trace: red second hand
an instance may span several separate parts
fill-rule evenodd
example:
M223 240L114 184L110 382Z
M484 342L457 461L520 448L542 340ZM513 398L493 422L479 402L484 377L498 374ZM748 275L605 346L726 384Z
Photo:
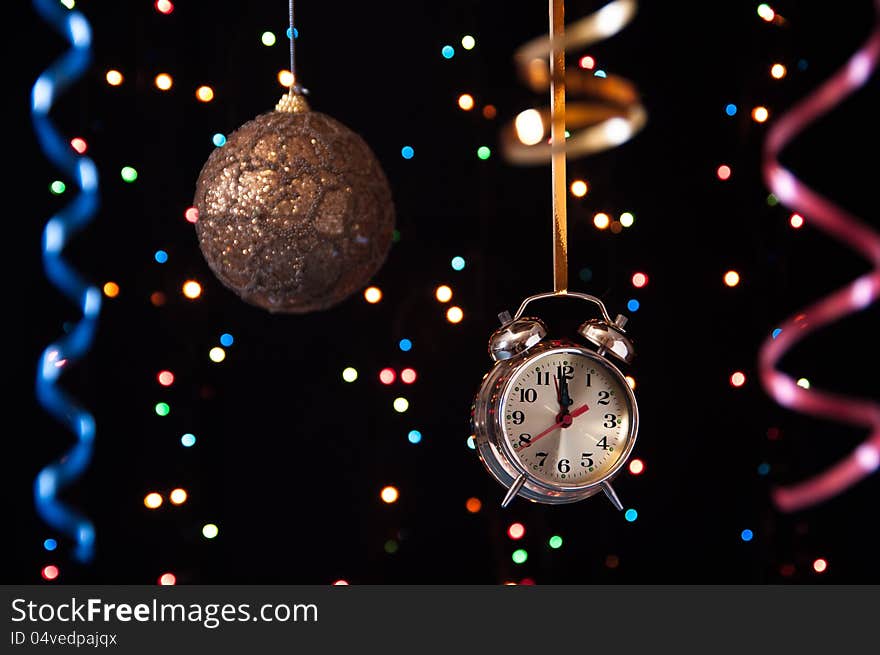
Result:
M578 417L588 411L589 408L587 404L584 405L572 411L561 420L531 439L532 440L520 450L527 448L543 437L546 436L558 428L565 426L571 425L573 419Z

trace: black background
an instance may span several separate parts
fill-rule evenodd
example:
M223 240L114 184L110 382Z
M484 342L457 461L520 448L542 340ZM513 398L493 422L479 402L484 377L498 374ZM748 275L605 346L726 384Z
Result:
M25 119L9 128L22 143L6 165L25 211L6 217L22 226L25 260L10 280L22 292L17 318L15 384L25 401L7 407L5 496L14 526L5 536L4 582L36 582L45 563L58 563L61 582L151 583L168 570L185 583L484 583L532 579L539 583L879 582L876 476L817 508L784 516L771 507L768 489L815 473L853 449L865 432L792 414L776 406L758 385L755 363L758 345L783 318L868 269L864 261L808 226L792 231L784 206L769 207L759 171L763 127L748 118L751 106L765 104L774 118L844 63L870 32L872 3L779 3L785 26L764 24L751 3L647 3L624 32L589 49L599 66L637 82L650 116L646 130L618 149L569 162L569 177L589 180L590 194L569 203L571 288L602 296L612 313L627 312L639 355L632 368L642 417L635 455L647 463L643 476L622 475L616 490L640 518L629 524L601 497L570 506L548 507L518 501L505 511L498 507L503 492L466 446L470 401L490 363L484 347L501 309L514 310L524 296L551 289L550 167L517 168L502 161L497 144L500 127L526 107L547 102L518 82L511 57L517 46L546 29L546 2L298 3L298 69L312 106L358 131L374 149L392 184L401 238L374 280L386 295L375 307L357 295L332 310L305 316L273 316L243 303L212 277L184 215L215 132L226 133L272 107L282 92L275 75L286 63L286 2L179 3L171 16L158 14L149 2L77 2L93 25L96 58L88 75L58 100L53 116L67 136L83 136L100 171L102 207L96 221L68 247L67 258L97 283L116 280L122 294L106 300L94 349L61 380L97 416L98 440L91 468L64 497L95 520L98 538L97 560L85 567L69 559L70 542L39 522L30 489L37 471L67 448L73 438L44 414L33 399L32 382L38 354L78 312L45 281L39 262L40 230L49 216L71 198L47 193L56 173L40 152ZM799 177L875 225L877 75L868 85L797 140L783 157ZM808 340L782 362L786 370L825 388L877 398L876 308L844 321ZM7 59L23 77L8 97L9 112L26 108L31 83L65 45L36 15L23 10ZM180 485L191 494L185 506L147 511L142 497ZM432 292L441 281L451 284L466 320L451 326ZM616 236L591 226L593 212L635 214L635 226ZM376 376L383 366L416 368L417 384L383 387ZM223 331L237 339L220 366L206 356ZM574 303L549 317L557 329L584 316ZM179 286L192 277L206 288L197 303L184 299ZM386 506L377 496L386 483L400 488L400 501ZM176 86L163 94L151 82L158 72L170 72ZM514 519L525 523L526 537L515 544L505 534ZM217 97L206 106L193 96L198 85L211 84ZM722 285L722 273L734 267L744 279L735 290ZM474 95L478 109L463 113L455 103L463 91ZM166 367L177 375L173 388L160 388L155 374ZM569 22L599 5L567 2ZM638 269L650 275L648 287L634 291L629 278ZM787 64L789 76L777 82L767 72L776 60ZM118 172L126 164L138 168L138 182L125 185ZM199 532L206 521L219 525L219 538L207 542ZM127 76L118 89L103 82L110 67ZM747 385L734 390L727 381L734 369L746 372ZM529 561L517 567L509 555L517 546L528 549ZM733 178L721 184L714 173L721 162L732 166ZM499 108L496 120L485 120L478 111L487 102ZM390 408L398 394L411 400L405 415ZM259 44L266 28L280 38L271 49ZM471 495L484 501L480 514L464 511ZM169 303L155 309L148 296L161 289ZM359 369L356 384L341 381L346 365ZM811 570L817 556L830 562L822 577ZM198 435L195 448L180 447L184 431ZM60 550L46 554L41 541L58 537ZM458 45L464 33L478 40L470 53ZM152 409L162 399L173 409L164 419ZM545 545L553 533L566 541L557 552ZM171 255L164 267L152 261L159 247ZM455 254L468 261L461 273L448 266ZM487 162L474 155L481 144L494 149ZM457 47L453 60L439 56L446 43ZM405 437L415 427L424 435L416 446ZM405 336L415 344L407 354L396 347ZM408 162L399 153L407 143L417 154ZM624 310L632 296L642 303L637 313ZM756 532L750 544L739 539L744 527ZM723 110L729 101L740 107L732 119ZM400 545L393 555L383 549L390 538Z

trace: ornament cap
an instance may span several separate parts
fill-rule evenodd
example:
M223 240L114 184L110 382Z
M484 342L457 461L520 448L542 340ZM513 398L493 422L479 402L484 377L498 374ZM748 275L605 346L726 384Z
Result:
M275 111L294 113L301 113L308 112L310 108L304 96L296 90L289 93L285 93L278 102L275 107Z

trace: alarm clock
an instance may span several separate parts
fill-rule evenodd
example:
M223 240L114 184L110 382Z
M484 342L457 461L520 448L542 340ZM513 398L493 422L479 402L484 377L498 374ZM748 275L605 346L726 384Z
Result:
M536 294L525 299L513 317L506 311L498 315L502 325L489 338L489 355L495 363L483 379L470 410L472 434L479 457L490 474L507 489L501 507L506 507L517 495L534 502L554 504L577 502L602 491L619 511L623 507L610 482L623 469L635 444L638 428L638 410L634 393L615 362L630 364L635 350L624 328L628 318L620 314L612 321L603 302L594 296L573 292ZM597 306L600 316L584 321L577 330L578 339L549 339L546 323L536 316L523 316L527 306L534 301L556 297L574 298Z

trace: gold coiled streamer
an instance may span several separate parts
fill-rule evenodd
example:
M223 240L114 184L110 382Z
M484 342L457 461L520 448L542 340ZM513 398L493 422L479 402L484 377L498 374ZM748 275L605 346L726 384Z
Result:
M618 146L630 139L645 126L647 115L635 85L622 77L610 74L603 78L581 69L565 70L564 83L567 94L577 100L567 102L564 108L566 126L570 135L565 141L564 153L568 159L587 155ZM524 44L515 54L515 62L521 78L536 93L546 92L551 84L551 53L582 49L616 34L635 18L637 0L613 0L592 14L565 26L563 35L538 37ZM501 137L502 154L508 162L519 165L536 165L549 163L554 149L550 138L551 112L549 107L526 109L502 129Z

